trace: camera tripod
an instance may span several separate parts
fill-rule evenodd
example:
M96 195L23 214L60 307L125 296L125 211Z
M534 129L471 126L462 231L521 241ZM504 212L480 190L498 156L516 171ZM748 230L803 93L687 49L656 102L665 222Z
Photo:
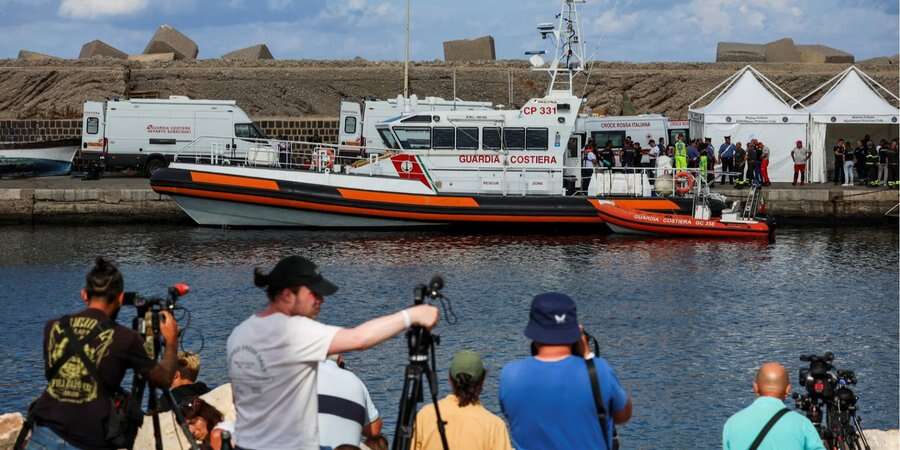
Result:
M443 449L449 450L445 427L438 404L437 393L435 346L440 343L440 337L421 327L416 326L409 329L406 334L409 351L409 362L406 367L397 423L392 450L410 450L415 424L415 417L418 403L423 401L424 395L423 377L427 379L431 400L434 407L439 432ZM423 304L426 296L435 299L442 298L440 290L443 286L443 280L436 275L428 286L422 285L417 286L414 291L414 305Z
M126 303L131 303L136 307L137 313L132 323L132 328L143 337L152 341L152 359L158 362L162 343L160 333L160 312L164 309L173 310L178 297L186 294L189 288L185 285L177 285L169 288L169 299L144 299L132 294ZM192 450L200 450L197 445L178 404L168 387L159 387L154 385L145 377L138 373L134 373L132 398L140 403L146 390L148 394L148 409L151 413L155 445L156 450L163 450L163 443L159 418L158 403L156 392L157 388L172 407L172 412L181 431L187 439ZM148 320L150 332L148 334Z

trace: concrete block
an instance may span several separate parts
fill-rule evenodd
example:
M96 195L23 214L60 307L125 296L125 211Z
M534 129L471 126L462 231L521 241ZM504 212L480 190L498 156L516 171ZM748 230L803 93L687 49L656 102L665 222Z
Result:
M97 57L104 57L120 59L127 59L129 55L99 40L93 40L83 45L79 55L79 59L87 59Z
M249 61L264 60L270 60L274 59L266 44L260 44L249 47L233 51L225 54L221 57L226 60L245 60Z
M9 413L0 415L0 448L5 449L12 449L18 436L20 430L24 422L23 416L19 413Z
M797 45L796 47L800 53L801 61L805 63L826 63L851 64L855 62L855 58L852 54L836 49L822 45Z
M0 192L0 201L5 201L22 200L22 189L2 189Z
M175 53L160 53L143 55L129 55L127 59L130 61L142 62L170 62L176 59Z
M799 51L791 38L784 38L782 39L765 44L765 48L766 62L801 62L801 56Z
M198 47L196 43L185 35L168 25L162 25L157 30L144 50L143 54L168 53L174 53L176 59L195 59L198 54Z
M59 60L64 59L54 56L30 51L22 49L18 54L18 59L23 60L35 61L42 60Z
M492 36L485 36L480 38L449 41L443 42L444 56L445 61L469 61L492 60L496 59L494 40Z
M766 58L765 49L765 45L730 42L719 42L717 45L716 62L765 62Z

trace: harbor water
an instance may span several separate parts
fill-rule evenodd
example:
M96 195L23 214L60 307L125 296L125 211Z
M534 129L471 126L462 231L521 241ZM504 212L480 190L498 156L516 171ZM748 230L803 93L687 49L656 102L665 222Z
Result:
M224 344L233 327L266 304L265 295L251 284L254 266L269 268L285 254L302 254L318 262L327 277L341 286L339 292L326 300L320 320L347 327L412 304L412 287L442 273L458 322L438 326L441 342L437 352L441 397L448 392L446 375L452 353L468 348L482 353L489 371L482 402L499 415L497 378L504 363L530 354L523 332L532 295L551 290L569 293L577 302L580 322L600 340L601 354L608 359L634 400L634 418L619 430L625 448L713 448L720 445L722 425L729 415L752 402L751 380L761 361L776 360L788 366L796 392L800 354L834 352L836 366L857 371L860 414L865 428L896 428L898 423L898 239L897 229L782 228L776 242L637 238L560 232L540 234L436 232L345 232L294 230L227 230L174 226L116 226L108 227L0 227L0 342L4 356L0 371L0 412L23 411L44 386L41 356L41 334L44 321L82 308L78 292L95 255L108 255L120 263L128 289L147 295L164 295L167 286L184 280L193 290L180 304L190 309L190 325L185 334L185 349L202 352L201 380L213 385L227 382ZM365 381L392 437L407 356L405 339L395 338L370 351L347 355L348 366ZM131 311L124 310L119 322L130 323Z

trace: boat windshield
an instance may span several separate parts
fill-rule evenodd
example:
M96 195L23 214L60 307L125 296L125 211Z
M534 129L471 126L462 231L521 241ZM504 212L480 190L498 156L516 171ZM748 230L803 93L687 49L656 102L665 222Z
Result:
M391 149L400 149L392 133L386 128L376 128L386 148Z
M408 150L427 149L431 149L431 128L423 127L394 127L393 129L402 148Z

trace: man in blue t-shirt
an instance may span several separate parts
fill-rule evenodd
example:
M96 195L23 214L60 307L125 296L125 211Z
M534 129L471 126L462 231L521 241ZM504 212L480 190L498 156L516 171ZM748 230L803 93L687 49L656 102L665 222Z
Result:
M509 424L513 445L517 450L554 449L609 450L613 439L613 423L622 424L631 419L632 403L609 364L604 359L589 353L577 320L576 305L569 296L559 293L545 293L535 297L531 305L530 318L524 334L533 341L532 348L533 357L511 362L502 368L499 393L501 408ZM602 433L585 358L594 358L602 400L606 413L606 429Z

